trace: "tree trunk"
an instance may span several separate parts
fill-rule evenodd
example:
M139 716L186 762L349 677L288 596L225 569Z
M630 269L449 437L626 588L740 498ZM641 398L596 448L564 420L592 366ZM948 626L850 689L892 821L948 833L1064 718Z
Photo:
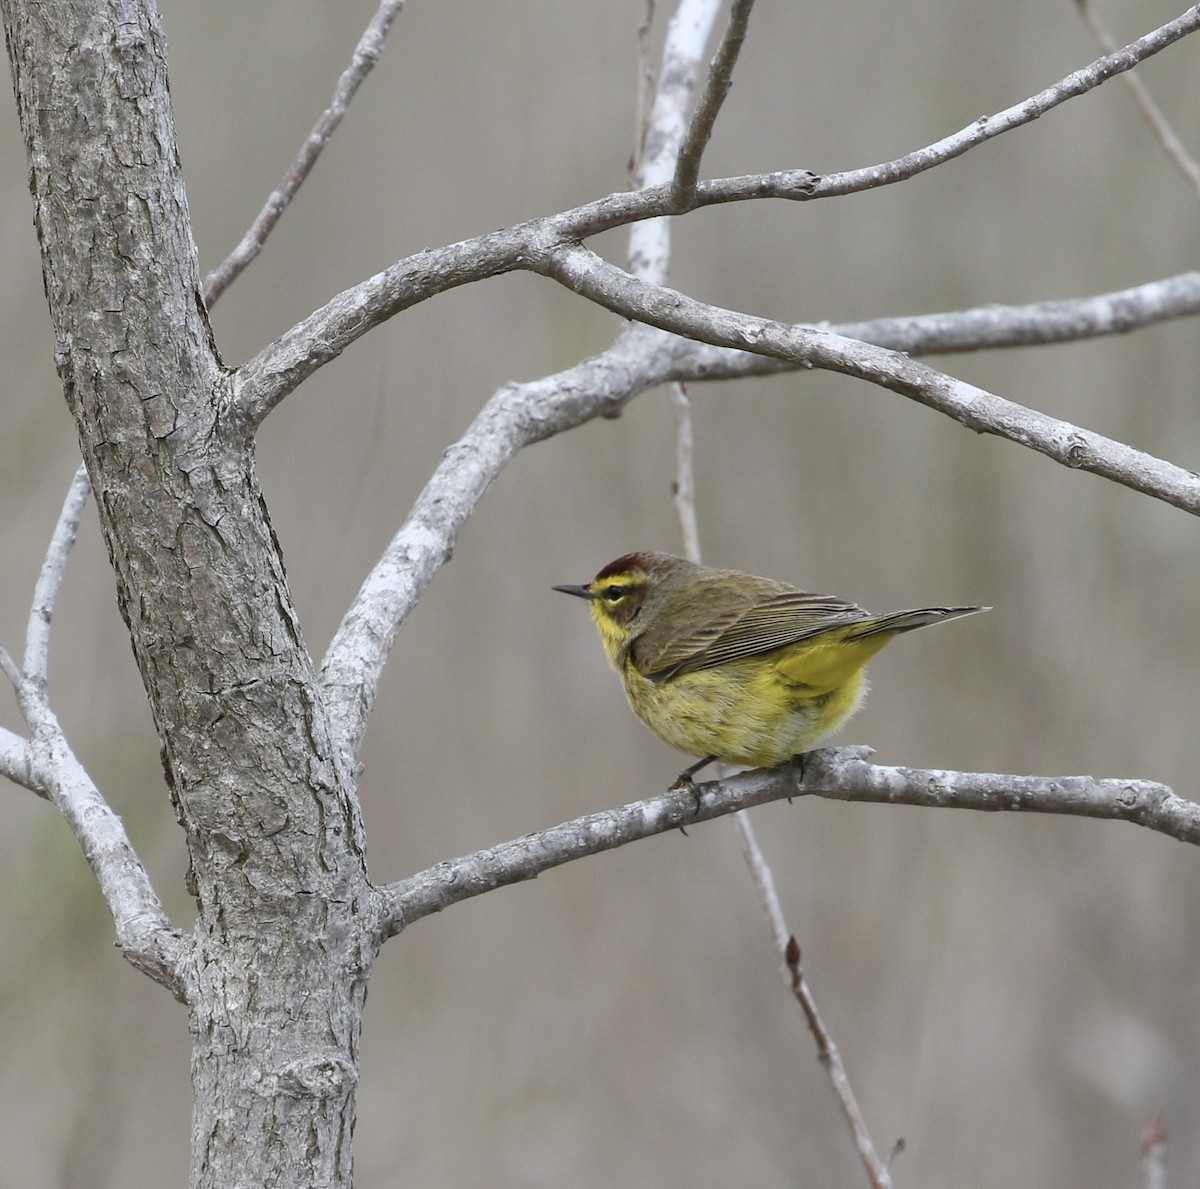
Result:
M186 982L193 1042L193 1185L349 1186L359 1031L367 977L378 946L377 896L367 881L351 764L337 753L253 466L253 440L228 398L227 372L217 355L199 293L198 267L177 155L161 27L150 0L0 0L24 138L60 375L94 488L124 616L159 733L167 785L187 837L199 914Z

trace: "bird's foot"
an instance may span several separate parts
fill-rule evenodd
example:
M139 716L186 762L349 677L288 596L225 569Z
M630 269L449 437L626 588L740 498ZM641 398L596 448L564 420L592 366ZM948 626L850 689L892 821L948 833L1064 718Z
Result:
M699 813L702 803L702 795L694 779L695 773L714 761L717 757L710 755L685 768L669 787L669 791L690 791L695 799L695 813Z

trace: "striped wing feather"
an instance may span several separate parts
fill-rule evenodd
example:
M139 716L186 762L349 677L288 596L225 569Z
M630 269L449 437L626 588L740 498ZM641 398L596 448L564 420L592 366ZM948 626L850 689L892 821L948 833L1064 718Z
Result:
M634 642L634 661L641 674L658 681L778 649L819 634L830 629L868 618L867 613L852 603L834 598L777 587L771 582L773 589L748 595L744 606L728 608L699 626L675 633L647 633Z

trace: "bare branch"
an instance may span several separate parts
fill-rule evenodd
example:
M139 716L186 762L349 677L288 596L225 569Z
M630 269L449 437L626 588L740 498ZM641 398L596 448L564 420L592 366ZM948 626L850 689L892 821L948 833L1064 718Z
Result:
M634 148L630 155L629 170L632 177L637 177L640 171L644 144L649 123L648 114L654 89L654 82L650 51L650 35L653 27L655 11L655 0L645 0L645 13L637 28L637 79L634 129Z
M1119 50L1108 54L1030 97L994 115L983 117L953 135L895 161L874 167L831 175L819 179L811 195L793 194L793 198L822 197L858 191L901 181L955 158L984 142L1035 120L1063 103L1086 93L1118 74L1125 72L1200 27L1200 7L1193 6L1177 18ZM725 181L712 184L723 188Z
M181 932L171 924L126 833L119 817L113 812L70 747L47 699L47 678L50 625L66 565L91 488L85 468L81 464L73 478L37 581L27 632L24 670L19 669L7 651L0 647L0 668L12 683L22 715L31 731L28 741L0 729L0 774L52 801L71 827L99 884L113 916L117 941L126 959L184 1000L186 989L183 967L185 947Z
M1192 845L1200 845L1200 803L1179 798L1165 784L1135 779L1101 779L1090 776L1047 777L883 767L866 762L871 749L853 748L821 749L805 754L803 790L828 799L869 803L901 804L931 808L957 808L993 812L1033 812L1131 822ZM776 778L783 782L786 768L775 770Z
M754 0L733 0L728 23L717 53L713 60L705 87L688 127L687 134L678 155L671 191L672 204L679 212L688 209L694 200L702 156L711 137L717 116L732 84L732 73L745 38Z
M2 671L19 694L24 681L24 676L7 649L0 647L0 671Z
M758 844L749 814L739 811L732 819L739 836L744 858L749 868L770 926L774 942L784 966L785 978L804 1015L817 1044L818 1058L828 1073L835 1094L850 1128L858 1152L874 1189L890 1189L892 1183L886 1165L879 1159L851 1086L840 1053L818 1010L800 963L800 946L788 929L770 868Z
M1130 822L1195 845L1200 845L1200 804L1177 797L1167 786L1143 780L1100 779L1089 776L1043 777L885 767L866 762L872 750L861 746L808 751L801 764L795 761L770 770L757 770L699 785L700 805L690 789L670 789L660 795L583 817L457 859L449 860L381 889L384 899L383 932L390 937L418 919L497 888L529 880L560 865L684 826L690 826L773 801L810 794L836 800L989 811L1046 813Z
M1200 272L1194 270L1122 290L1086 297L1037 302L1018 306L996 305L956 312L850 323L828 328L835 333L914 354L952 353L994 348L1073 342L1143 328L1161 321L1200 313Z
M733 816L745 862L749 870L770 928L774 945L782 961L786 963L786 953L793 938L785 919L772 872L760 848L749 814L740 813Z
M17 666L7 650L0 648L0 669L8 678L20 698L25 682L34 681L43 691L47 686L50 631L54 608L67 563L90 492L90 483L85 466L81 463L75 472L48 547L36 585L27 627L23 669ZM0 774L44 798L50 798L49 785L34 772L29 741L5 730L0 730Z
M686 129L684 114L690 106L699 85L700 67L705 47L720 8L720 0L682 0L668 26L654 98L641 143L635 183L642 188L665 185L672 178ZM652 283L664 284L668 276L671 220L662 216L634 222L630 228L629 257L631 272Z
M1138 108L1158 138L1168 157L1200 198L1200 168L1188 152L1161 110L1137 74L1131 71L1124 75L1124 81L1133 95ZM1109 54L1117 49L1116 43L1090 4L1089 0L1077 0L1081 15L1101 47Z
M661 185L629 193L614 194L559 214L531 221L410 257L342 293L280 337L232 375L232 400L252 430L288 393L366 333L399 312L451 288L508 272L532 268L532 261L602 231L671 213L670 187ZM898 182L955 157L1001 133L1037 118L1058 104L1082 94L1200 27L1200 6L1117 52L1102 58L1028 100L995 116L982 118L955 135L890 163L819 178L804 169L703 182L697 188L695 206L774 197L799 200L844 194Z
M1019 306L992 305L960 311L885 318L821 326L821 330L913 355L960 353L989 349L1072 342L1140 329L1169 319L1200 314L1200 272L1189 272L1120 291L1087 297L1031 303ZM758 376L798 370L803 364L675 338L677 361L670 377L684 382Z
M671 401L675 419L676 435L676 469L672 489L673 500L680 529L684 556L699 564L701 557L698 525L695 506L694 457L694 437L690 400L683 384L671 385Z
M296 157L233 252L205 280L202 291L206 306L210 308L229 286L259 254L278 220L312 170L318 158L342 120L357 90L378 61L391 26L404 4L404 0L381 0L379 7L356 46L351 62L339 79L329 105L309 134Z
M892 1183L887 1165L879 1158L854 1095L839 1051L818 1011L800 963L801 953L800 947L794 936L789 938L785 951L785 960L792 992L800 1005L818 1047L818 1058L827 1070L844 1115L850 1127L855 1144L873 1189L891 1189Z
M81 519L91 492L90 482L85 466L81 463L76 471L66 497L37 581L27 629L23 671L28 676L46 682L48 674L48 657L51 621L58 592L61 586L67 560L75 541Z
M176 998L186 1002L187 983L184 971L187 948L182 933L171 923L119 819L100 793L72 751L46 699L43 680L9 672L18 678L16 689L19 706L31 730L25 756L29 780L20 782L48 797L60 811L76 837L105 897L114 921L117 943L126 959L172 992Z
M865 379L942 412L977 432L991 433L1036 450L1070 468L1089 471L1195 514L1200 514L1200 476L1106 437L1055 419L948 376L904 355L809 327L779 323L708 305L669 289L647 285L605 261L585 247L562 247L537 264L538 270L613 311L688 338L697 338L719 346L738 347L805 366L818 367Z

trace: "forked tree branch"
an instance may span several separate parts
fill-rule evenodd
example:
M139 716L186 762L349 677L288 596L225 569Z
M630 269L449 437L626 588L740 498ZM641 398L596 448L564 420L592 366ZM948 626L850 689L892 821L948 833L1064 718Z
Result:
M653 91L653 99L635 158L634 184L643 190L669 183L675 173L681 145L689 129L684 117L698 90L704 50L721 6L721 0L681 0L668 26L662 53L660 70ZM650 283L665 283L669 269L671 219L660 217L636 221L629 227L629 270Z
M659 381L647 376L668 363L670 337L639 324L623 330L610 350L554 376L531 383L508 385L494 394L461 440L446 452L404 524L364 582L330 644L321 668L321 683L335 729L347 758L357 755L388 655L401 625L435 573L449 557L458 534L492 481L515 455L528 444L584 423L606 409L615 411L634 394ZM669 25L661 68L637 166L640 182L669 179L685 128L682 116L696 92L705 45L720 5L719 0L684 0ZM670 257L669 219L636 222L630 229L630 265L653 281L665 278Z
M673 213L669 183L634 192L613 194L571 210L411 256L342 293L277 339L233 374L233 402L250 432L301 382L375 327L401 311L450 289L507 272L530 269L531 261L606 230ZM819 178L803 169L700 182L695 194L695 206L766 198L811 199L847 194L899 182L960 155L998 135L1029 122L1131 67L1200 27L1199 6L1117 52L1101 58L1027 100L993 116L981 118L954 135L889 163Z
M31 766L29 752L29 741L6 728L0 727L0 774L15 784L48 799L48 790L36 777Z
M114 813L73 752L38 683L28 681L18 688L18 701L32 732L27 751L31 787L45 792L70 826L98 883L113 919L117 944L126 960L169 990L181 1003L188 1000L189 984L186 972L189 947L181 931L174 926L160 901L118 815Z
M745 39L754 0L733 0L726 29L711 65L709 74L682 144L678 151L671 191L671 200L677 212L688 209L694 201L702 156L712 134L717 117L732 84L732 74Z
M445 452L404 523L358 591L329 646L321 666L320 681L333 728L347 758L357 755L388 655L398 631L440 567L449 560L459 533L494 479L521 449L607 413L618 413L631 396L655 384L668 374L672 362L671 337L636 327L620 337L612 349L563 371L533 382L506 385L493 394L462 437Z
M877 766L868 762L869 747L845 747L808 751L801 764L794 761L774 769L748 771L725 780L698 785L699 801L690 789L672 789L642 801L595 813L456 859L446 861L384 888L383 933L393 935L421 918L493 889L529 880L557 866L683 826L687 827L759 805L808 794L836 800L998 812L1031 812L1129 822L1194 845L1200 845L1200 804L1177 797L1166 785L1141 780L1103 779L1088 776L1042 777Z
M71 827L99 884L114 920L117 943L128 961L168 988L181 1001L188 991L184 974L185 943L181 932L174 927L157 896L118 816L114 813L70 747L47 698L49 629L66 565L91 488L82 464L74 476L54 531L38 579L27 628L24 665L20 669L5 650L0 649L0 666L11 682L31 737L25 740L7 731L0 732L0 773L53 802Z
M358 753L385 663L397 633L436 571L449 558L460 530L493 480L521 448L618 409L642 391L666 381L758 374L809 362L699 344L635 324L622 333L611 351L534 383L506 385L492 396L462 439L447 451L405 522L360 589L326 652L320 676L337 734L347 757ZM335 299L243 367L236 376L237 398L252 428L297 383L384 317L387 303L413 304L438 292L513 267L533 267L532 241L545 251L573 235L560 224L578 216L582 226L603 205L667 192L662 182L631 196L620 195L550 220L540 220L406 260ZM854 324L855 337L879 338L898 351L956 350L1111 333L1200 309L1200 272L1129 290L1081 300ZM681 34L678 57L666 59L639 168L644 181L671 175L675 139L683 134L682 120L670 124L696 84L697 39ZM1076 466L1080 444L1103 455L1107 440L960 384L954 392L987 397L999 432L1006 414L1021 414L1027 431ZM669 249L669 219L652 217L631 227L631 270L650 281L665 278ZM1194 28L1181 19L1134 44L1143 56ZM1142 464L1149 457L1114 443L1119 457L1103 459L1102 465ZM1127 56L1116 55L1080 73L1094 79L1124 64ZM1162 463L1184 492L1195 477ZM925 381L957 383L926 368L919 377ZM963 402L940 401L945 412L961 417ZM917 153L895 165L897 174L920 163ZM635 318L642 316L632 301L620 312ZM960 136L967 139L985 134L974 124ZM951 142L941 142L945 153L955 155ZM683 299L664 289L669 302Z

